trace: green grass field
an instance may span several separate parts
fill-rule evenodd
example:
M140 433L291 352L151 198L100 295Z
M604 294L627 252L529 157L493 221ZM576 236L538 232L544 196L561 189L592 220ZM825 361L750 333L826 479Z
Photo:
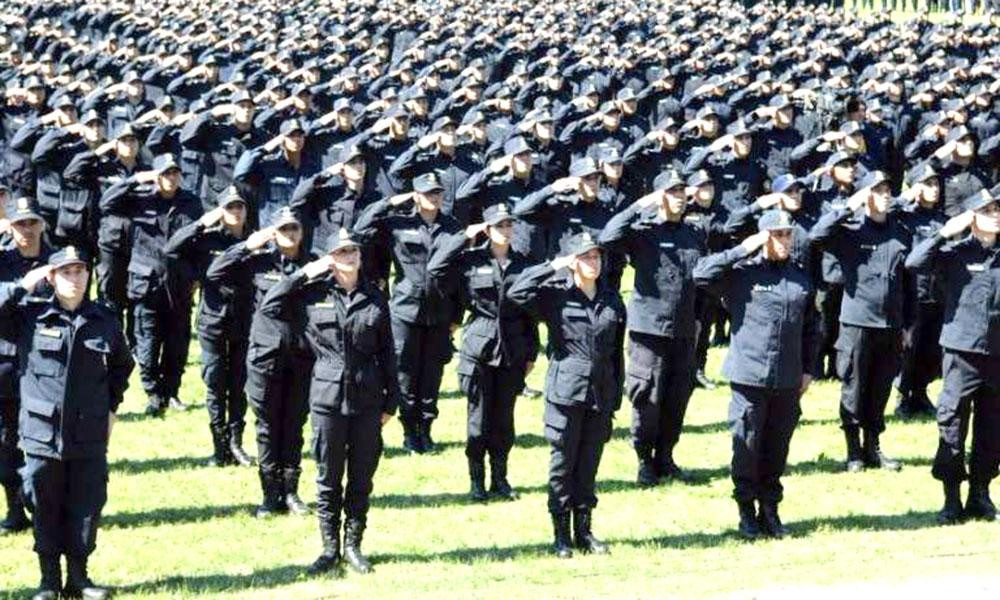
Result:
M120 597L327 598L359 593L380 598L611 598L742 596L783 587L873 580L892 583L922 577L995 572L1000 553L996 525L975 523L945 529L934 525L941 492L928 471L937 436L933 422L891 422L883 443L888 452L907 461L902 473L870 472L854 476L841 472L842 441L836 418L838 388L833 384L815 384L804 400L802 423L793 438L783 515L794 536L784 541L744 543L734 537L735 510L728 473L730 446L725 420L728 390L695 391L676 459L699 476L701 483L640 490L634 486L635 459L628 440L628 403L622 407L599 473L599 506L595 512L595 531L614 545L610 557L579 557L567 562L549 557L550 529L545 503L547 447L541 435L541 399L520 399L517 412L518 437L511 464L511 481L524 495L515 503L469 504L463 449L465 407L451 366L446 377L436 437L444 448L437 456L403 456L398 421L386 426L387 449L379 469L364 547L377 563L374 575L309 579L302 570L321 550L315 517L282 517L260 522L250 515L260 496L254 469L203 467L210 448L198 368L193 363L185 376L183 399L198 404L196 411L169 414L163 422L141 416L144 400L136 382L130 389L111 444L110 496L92 565L94 579L117 587ZM30 533L0 539L0 596L25 597L38 583ZM314 500L314 463L306 459L303 497ZM717 376L724 350L712 350L709 371ZM545 367L541 364L530 380L539 388Z

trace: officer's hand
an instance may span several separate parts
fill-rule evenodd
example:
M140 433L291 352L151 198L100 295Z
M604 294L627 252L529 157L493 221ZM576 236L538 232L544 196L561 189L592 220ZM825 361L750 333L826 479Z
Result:
M771 208L780 204L785 197L785 194L781 193L770 193L760 196L756 201L757 205L764 210Z
M342 175L344 167L344 163L334 163L327 167L323 172L326 175L331 177L336 176Z
M170 121L173 125L177 126L181 126L194 118L195 114L191 112L186 112L177 115L173 117Z
M512 157L508 156L505 156L492 160L489 166L490 171L494 173L498 174L511 166L512 162Z
M554 270L558 271L564 268L568 268L572 264L576 257L573 255L567 255L554 258L550 261L550 264Z
M24 275L21 281L21 286L29 292L33 292L39 283L40 282L50 276L53 271L52 266L44 265L33 269Z
M635 203L641 208L647 208L661 203L663 199L664 195L662 190L656 190L639 198Z
M160 174L157 171L149 170L147 171L141 171L133 174L134 180L138 183L148 183L155 182Z
M569 177L563 177L556 180L551 184L554 191L559 193L563 193L576 190L579 184L580 180L578 177L567 176Z
M333 258L331 254L325 254L318 259L307 264L303 267L303 271L308 278L312 279L331 271L333 267Z
M112 140L104 143L97 147L93 152L98 156L102 156L115 149L116 145L116 141Z
M423 149L427 149L434 145L439 141L440 135L438 132L434 132L421 137L417 144L419 148Z
M970 228L974 220L974 213L971 211L965 211L951 218L945 223L939 231L939 235L945 238L949 238L959 234Z
M390 126L391 122L391 118L381 118L374 123L372 127L373 132L378 133L382 133L388 130Z
M284 134L279 134L267 142L262 148L267 152L272 152L280 146L284 140Z
M217 119L226 116L234 114L236 107L234 104L227 103L225 104L221 104L213 107L210 112L212 117Z
M222 219L224 211L222 207L217 207L203 214L199 219L199 223L204 227L209 227L217 223Z
M413 199L414 193L412 192L406 192L408 193L398 194L393 196L388 199L389 204L392 206L401 206Z
M116 420L116 414L112 412L109 413L108 430L108 439L110 440L111 436Z
M732 134L727 134L718 138L711 143L708 148L709 152L717 152L727 148L730 146L735 138Z
M846 136L843 132L837 131L829 131L822 134L821 139L826 142L835 142L843 140Z
M955 150L957 146L957 142L953 140L942 145L939 149L934 152L934 157L939 159L943 159L951 155Z
M810 385L813 377L809 374L805 373L802 376L800 388L800 397L804 395L808 389Z
M388 413L383 413L382 412L380 422L381 420L381 425L383 426L387 423L392 419L392 415Z
M4 217L5 218L0 218L0 234L6 233L10 232L11 228L10 222L8 218Z
M487 223L479 223L467 226L465 230L465 236L470 240L474 240L477 236L485 231L488 225Z
M764 230L765 231L760 231L744 239L740 245L747 253L752 253L761 248L767 243L770 235L768 231Z
M871 190L864 189L852 195L847 201L847 207L850 211L855 212L865 206L871 195Z
M260 230L256 231L249 235L246 241L246 247L250 250L257 250L264 247L268 243L274 239L276 231L276 227L267 227Z

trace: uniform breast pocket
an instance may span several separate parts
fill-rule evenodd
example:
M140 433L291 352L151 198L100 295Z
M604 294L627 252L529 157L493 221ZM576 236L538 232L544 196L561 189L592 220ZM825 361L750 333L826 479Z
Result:
M398 257L401 261L413 263L423 261L427 253L426 247L422 240L406 237L400 239L400 256Z
M357 320L353 332L353 339L355 347L358 351L364 354L372 354L375 352L377 343L377 332L380 316L378 312L372 311L371 314L365 316Z
M61 331L56 335L52 335L42 332L36 332L33 341L33 351L29 354L28 368L34 375L56 377L60 376L63 371L64 348L65 344Z
M293 187L293 183L291 179L282 177L274 177L269 182L269 192L270 200L275 203L286 203L292 194Z
M106 372L108 361L108 357L111 352L111 345L109 341L103 338L97 337L83 340L82 345L86 351L85 355L89 363L94 366L99 367L99 370L88 370L88 373L93 373L100 372L103 376Z
M55 438L56 404L36 398L23 398L22 403L22 419L20 432L23 437L45 443L51 443Z
M586 310L581 308L565 307L562 312L562 326L564 337L568 339L580 339L587 335L590 329L590 318Z
M341 391L343 368L339 365L318 363L314 366L310 391L310 406L324 408L332 408L339 405Z

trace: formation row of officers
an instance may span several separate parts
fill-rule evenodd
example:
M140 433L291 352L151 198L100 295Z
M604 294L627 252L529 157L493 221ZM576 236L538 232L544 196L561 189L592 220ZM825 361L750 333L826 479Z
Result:
M520 6L449 2L446 19L425 2L356 3L371 13L322 2L307 10L265 2L253 16L242 3L222 0L196 14L167 1L146 16L127 7L74 2L2 8L0 134L7 230L0 259L0 473L9 506L2 530L33 528L42 579L38 597L109 595L86 572L106 494L108 440L130 371L137 364L150 418L187 407L179 395L192 329L198 336L215 465L254 465L243 445L247 408L255 412L261 516L310 511L298 494L305 420L310 417L323 551L310 571L372 570L360 548L386 422L398 413L408 452L431 453L441 375L457 349L459 383L468 400L467 466L473 500L518 497L508 478L516 400L541 351L547 356L543 433L551 446L548 503L557 555L608 550L592 532L596 472L622 397L629 397L638 486L689 478L673 458L693 385L712 385L703 372L711 327L729 322L730 347L723 370L731 388L732 472L741 536L783 536L781 479L802 396L815 377L839 377L847 471L902 467L881 449L886 407L894 382L901 392L900 415L937 414L940 441L932 473L945 484L941 522L996 517L988 489L1000 461L997 338L1000 132L997 28L850 20L829 11L679 2L639 6L632 2ZM940 371L945 387L935 408L925 390ZM628 263L635 276L627 307L619 290ZM974 448L966 461L965 438L971 421Z

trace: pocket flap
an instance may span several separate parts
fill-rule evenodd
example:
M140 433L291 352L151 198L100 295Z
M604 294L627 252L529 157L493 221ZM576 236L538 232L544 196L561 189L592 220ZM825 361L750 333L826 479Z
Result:
M319 380L325 381L338 382L341 380L343 372L343 367L340 365L332 365L316 363L313 369L313 378Z
M90 350L104 354L109 354L111 350L110 345L104 338L94 338L92 339L87 339L83 341L83 345Z
M47 417L51 417L55 414L56 404L32 398L27 398L22 400L22 404L25 410L31 413Z
M61 331L55 330L59 335L50 335L45 333L44 330L40 330L35 333L33 344L36 349L48 351L57 351L62 349L64 343Z

